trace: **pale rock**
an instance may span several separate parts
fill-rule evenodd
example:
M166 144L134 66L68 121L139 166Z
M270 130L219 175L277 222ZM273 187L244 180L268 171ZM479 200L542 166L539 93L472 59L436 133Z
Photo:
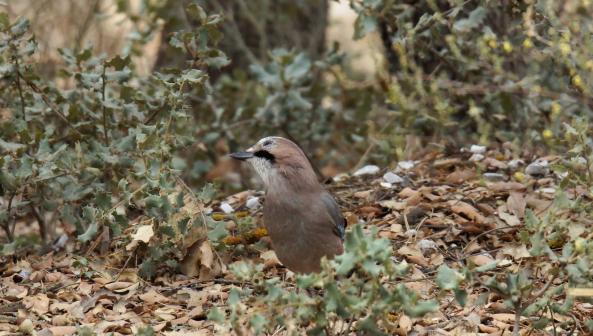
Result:
M349 174L343 173L337 175L332 178L334 182L341 182L347 179Z
M485 179L489 181L494 182L504 181L506 178L507 177L503 174L497 173L484 173L483 175Z
M389 189L393 188L393 187L392 183L384 182L380 182L380 186L384 188Z
M369 175L376 174L380 169L378 166L374 165L367 165L354 172L354 174L352 175L356 176Z
M417 234L417 230L413 229L411 229L407 230L404 234L406 235L404 236L410 237L408 238L415 237Z
M546 188L542 188L541 187L540 192L548 194L554 194L556 192L556 188L548 187Z
M478 153L474 153L469 159L469 161L476 162L483 160L485 158L484 155Z
M470 148L470 152L474 154L484 154L486 151L486 146L474 145L473 144Z
M411 169L415 166L415 162L413 161L409 161L410 160L406 161L402 161L398 162L398 168L402 169L403 170L407 170Z
M422 250L423 253L430 250L437 250L437 244L432 240L427 239L423 239L419 241L416 246L421 250Z
M399 184L403 182L404 180L398 175L392 172L388 172L383 175L383 180L388 183L393 184Z
M246 202L246 207L253 210L254 209L258 207L259 207L260 203L259 202L259 197L255 197L251 196L253 197L249 197Z
M531 176L534 176L543 175L547 174L549 170L548 168L549 164L548 161L544 160L539 160L539 159L529 164L525 169L525 173Z
M514 159L508 162L509 169L515 170L521 166L525 164L524 160L520 159Z
M229 214L233 212L234 210L232 206L228 203L227 202L223 202L220 204L220 208L224 213Z

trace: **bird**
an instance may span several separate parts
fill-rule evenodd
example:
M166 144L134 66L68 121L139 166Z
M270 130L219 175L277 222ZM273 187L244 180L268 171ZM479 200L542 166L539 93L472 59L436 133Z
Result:
M265 200L263 206L263 221L271 240L272 247L281 263L291 271L304 274L321 272L320 260L325 256L329 259L344 252L343 244L346 226L346 222L334 197L321 185L309 160L300 147L290 140L279 136L263 137L254 145L246 150L229 154L232 158L248 162L255 170L263 182L265 189Z

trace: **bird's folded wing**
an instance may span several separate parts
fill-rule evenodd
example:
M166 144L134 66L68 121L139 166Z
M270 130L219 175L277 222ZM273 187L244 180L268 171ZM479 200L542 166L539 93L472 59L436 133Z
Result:
M345 234L346 222L342 215L339 207L337 203L333 197L329 193L325 192L321 195L321 199L326 208L334 223L334 233L343 240Z

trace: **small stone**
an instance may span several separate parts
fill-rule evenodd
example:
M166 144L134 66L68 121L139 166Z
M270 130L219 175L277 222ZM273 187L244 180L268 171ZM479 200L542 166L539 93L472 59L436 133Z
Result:
M383 175L383 180L388 183L393 184L398 184L403 182L403 179L398 175L392 172L388 172Z
M543 193L550 194L554 194L556 192L556 188L546 187L548 188L542 188L539 190Z
M67 242L68 242L68 235L66 234L62 234L56 239L52 245L52 248L55 250L61 249L61 248L65 247Z
M474 154L484 154L486 151L486 146L474 145L473 144L470 148L470 152Z
M393 188L393 185L391 183L385 182L380 182L380 186L384 188L389 189Z
M233 212L234 210L232 206L226 202L222 202L220 205L220 208L224 213L229 214Z
M341 182L347 179L349 174L343 173L337 175L332 178L334 182Z
M473 154L469 159L469 161L476 162L480 161L484 159L484 155L477 153L475 154Z
M407 170L411 169L415 166L415 162L413 161L402 161L398 162L398 168L402 169L403 170Z
M523 165L525 164L524 160L520 159L514 159L508 162L508 167L513 170L517 169L518 167Z
M260 203L259 202L259 198L257 197L249 197L246 202L246 207L250 209L254 209L258 207L259 207Z
M409 238L415 237L417 234L417 230L413 229L408 229L410 230L405 231L404 235L408 237Z
M525 169L525 173L532 176L536 176L543 175L547 174L549 170L548 168L549 164L548 161L544 160L537 160L529 164Z
M358 170L352 175L356 176L369 175L376 174L381 169L377 166L375 165L366 165Z
M486 180L494 182L504 181L506 178L507 177L503 174L497 173L484 173L483 175Z
M27 269L22 269L18 274L18 275L21 280L21 281L24 280L30 279L29 278L31 274L31 270Z
M422 239L417 243L417 247L423 252L430 250L437 250L437 244L432 240L426 239Z

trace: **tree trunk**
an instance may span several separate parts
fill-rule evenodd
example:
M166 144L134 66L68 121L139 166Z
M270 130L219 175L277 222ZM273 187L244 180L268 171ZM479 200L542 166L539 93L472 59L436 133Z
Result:
M324 50L325 42L325 33L327 25L328 0L235 0L229 1L203 0L198 2L208 13L220 13L224 16L225 20L222 26L224 37L219 46L231 60L231 64L221 70L229 73L237 69L247 71L250 64L256 63L264 63L268 60L269 52L276 48L294 49L307 52L312 59L318 59ZM163 31L162 45L159 51L155 67L181 66L185 58L179 51L167 46L170 34L178 29L188 29L191 24L185 16L184 9L189 0L179 1L171 0L165 14L166 24Z

